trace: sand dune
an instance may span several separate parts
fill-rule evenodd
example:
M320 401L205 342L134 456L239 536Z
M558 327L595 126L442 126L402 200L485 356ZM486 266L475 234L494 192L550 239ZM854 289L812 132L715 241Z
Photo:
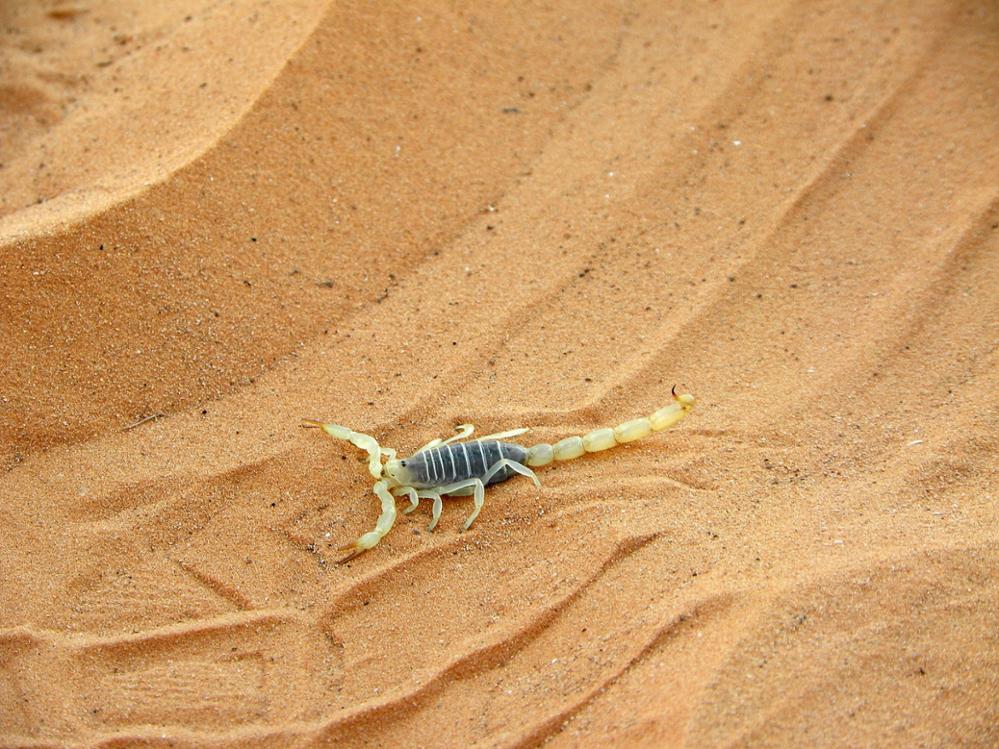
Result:
M3 370L0 401L0 746L45 746L990 746L999 743L999 499L997 350L999 310L999 16L993 3L805 3L432 5L183 0L124 12L118 4L16 3L2 10L4 82L0 88L0 314ZM522 480L494 486L472 531L458 533L470 502L454 498L432 534L426 508L405 516L373 551L338 566L336 549L372 527L379 508L361 455L297 424L303 415L343 422L405 452L468 421L489 432L528 424L527 445L614 424L665 404L676 381L698 396L698 407L676 430L539 472L541 491Z

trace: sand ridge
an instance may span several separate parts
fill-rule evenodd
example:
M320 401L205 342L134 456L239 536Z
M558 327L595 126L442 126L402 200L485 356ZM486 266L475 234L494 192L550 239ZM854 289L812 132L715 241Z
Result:
M990 3L616 5L430 6L301 3L297 13L252 2L175 5L114 25L137 41L135 82L153 43L167 56L259 12L269 20L238 40L270 62L232 55L249 75L186 125L163 113L162 93L126 83L135 111L129 134L100 158L124 159L145 175L141 187L95 165L46 205L11 208L0 235L0 319L5 325L0 492L0 736L6 746L374 746L697 745L992 745L998 740L997 537L996 327L999 274L997 15ZM337 567L335 549L371 527L378 509L358 454L297 425L301 416L329 417L406 451L466 420L488 431L530 425L529 444L615 423L664 404L677 380L699 396L698 409L675 431L540 472L542 490L514 481L492 489L473 531L458 534L468 501L448 501L438 531L426 533L427 508L405 517L373 552ZM25 136L0 174L19 190L38 189L17 167L50 150L72 165L73 118ZM112 21L80 15L48 19L103 40ZM93 111L115 117L97 83L78 94ZM162 127L169 159L136 147ZM22 8L9 23L38 35L38 18ZM222 63L218 39L198 53ZM73 203L96 184L106 195Z

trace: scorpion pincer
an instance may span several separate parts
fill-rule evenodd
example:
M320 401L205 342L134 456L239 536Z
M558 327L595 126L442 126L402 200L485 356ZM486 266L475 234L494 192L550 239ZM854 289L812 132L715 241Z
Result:
M678 394L674 385L672 402L648 416L628 421L612 428L596 429L583 436L568 437L554 444L542 443L529 447L505 441L525 433L529 428L520 428L467 441L475 429L470 423L457 426L456 434L446 439L433 439L409 457L398 459L395 449L381 447L373 437L342 426L303 418L303 426L320 428L331 437L348 441L369 454L368 469L376 480L373 489L381 504L381 512L374 529L360 536L354 543L341 548L348 555L338 561L344 562L373 547L391 530L397 517L396 498L405 495L411 503L403 512L415 511L422 499L432 499L432 519L428 529L432 531L440 519L443 496L473 496L474 507L461 529L467 531L482 510L486 486L520 475L530 479L540 488L540 483L531 468L544 466L556 461L565 461L639 439L677 424L693 407L696 399L688 393Z

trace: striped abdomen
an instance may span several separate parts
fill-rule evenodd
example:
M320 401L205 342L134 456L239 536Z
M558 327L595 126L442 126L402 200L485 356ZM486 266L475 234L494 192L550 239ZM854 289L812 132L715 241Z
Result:
M483 478L488 470L503 458L523 464L528 450L520 445L492 440L486 441L475 440L468 442L454 443L428 449L406 458L401 462L412 477L411 486L418 488L438 487L472 478ZM487 483L492 484L507 480L514 473L505 465Z

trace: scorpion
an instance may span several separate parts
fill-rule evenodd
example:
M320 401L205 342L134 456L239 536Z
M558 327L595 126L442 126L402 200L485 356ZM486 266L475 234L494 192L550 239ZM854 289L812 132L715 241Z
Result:
M461 529L466 532L478 516L484 504L485 487L519 475L529 478L540 489L540 483L532 468L544 466L556 461L565 461L639 439L678 424L694 406L695 398L689 393L678 394L673 385L671 403L648 416L627 421L615 427L595 429L583 436L568 437L553 444L543 443L528 447L505 441L524 434L529 428L520 428L481 437L472 441L465 441L474 431L472 424L460 424L452 437L433 439L410 456L400 459L394 449L381 447L375 438L339 425L306 418L302 420L302 426L322 429L329 437L348 441L368 454L368 469L376 481L372 490L381 502L381 512L374 529L360 536L354 543L341 547L337 552L348 554L337 562L343 563L372 548L392 529L397 516L396 499L406 494L410 502L404 513L417 509L422 498L432 500L432 519L427 529L432 532L442 515L442 496L473 496L474 507Z

